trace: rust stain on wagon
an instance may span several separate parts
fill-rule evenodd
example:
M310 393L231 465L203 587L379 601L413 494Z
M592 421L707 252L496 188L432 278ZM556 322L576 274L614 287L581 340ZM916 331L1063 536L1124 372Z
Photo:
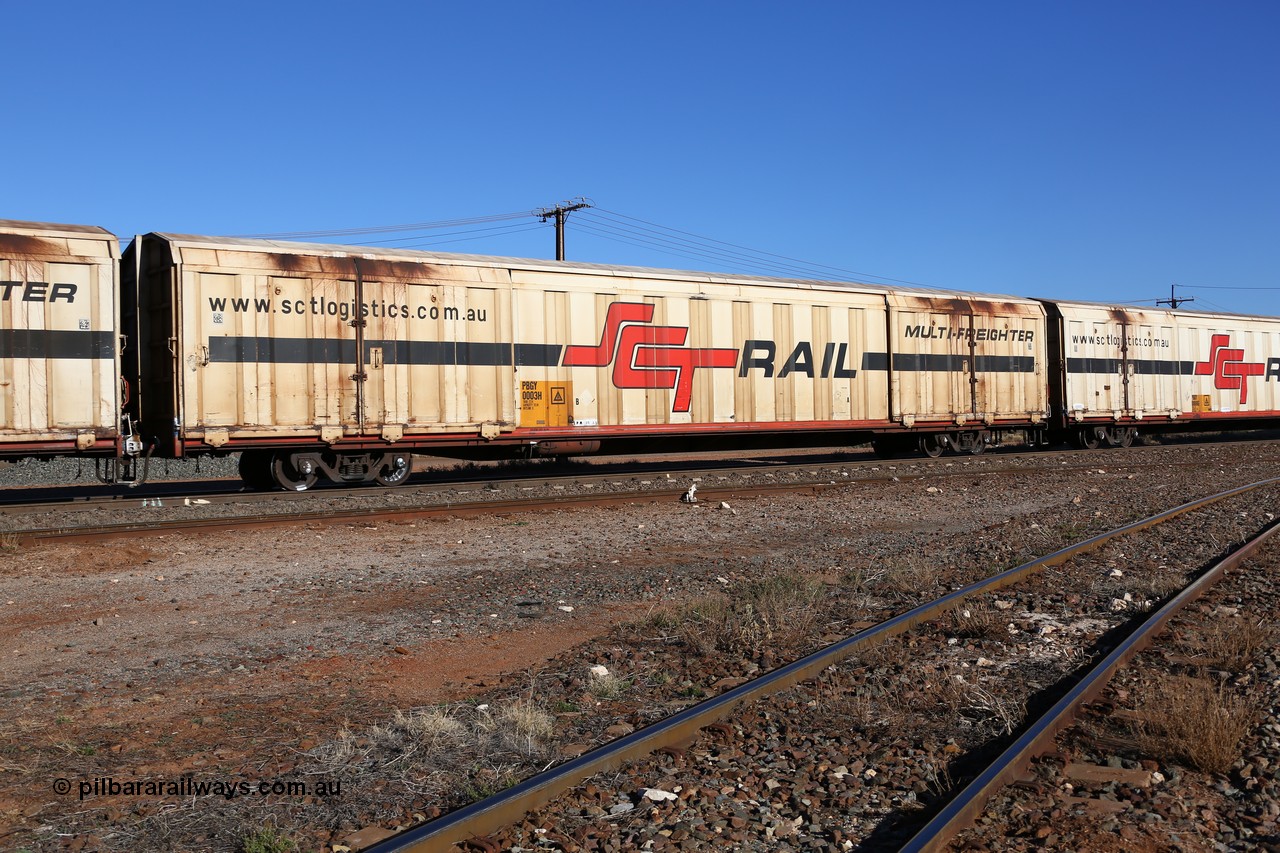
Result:
M434 264L391 261L361 257L357 255L311 255L292 253L265 252L260 255L263 265L283 273L306 273L354 279L357 274L366 279L398 279L418 281L440 277L440 272Z
M27 235L5 234L0 234L0 253L10 256L37 256L42 257L67 255L65 247L58 241L44 239Z

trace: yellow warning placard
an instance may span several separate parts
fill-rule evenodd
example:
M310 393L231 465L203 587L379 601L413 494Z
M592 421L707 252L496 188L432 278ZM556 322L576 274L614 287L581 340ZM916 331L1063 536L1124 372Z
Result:
M572 393L571 382L530 381L520 381L520 427L566 427L570 424L572 413L570 402Z

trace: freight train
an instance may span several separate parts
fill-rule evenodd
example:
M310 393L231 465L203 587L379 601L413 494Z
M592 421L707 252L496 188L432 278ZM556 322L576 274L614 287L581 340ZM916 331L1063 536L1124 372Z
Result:
M879 453L979 453L1015 434L1027 445L1128 446L1139 433L1274 426L1280 416L1280 319L880 286L399 250L154 233L135 238L122 254L116 237L102 228L0 220L0 458L95 457L106 481L140 482L150 459L239 454L240 475L251 488L306 490L318 481L403 483L414 452L471 459L553 455L872 443Z

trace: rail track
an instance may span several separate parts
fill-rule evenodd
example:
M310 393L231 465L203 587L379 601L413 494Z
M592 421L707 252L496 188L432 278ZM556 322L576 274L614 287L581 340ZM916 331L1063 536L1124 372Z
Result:
M528 476L518 470L500 469L481 479L471 471L451 471L394 489L328 487L305 493L248 491L235 481L170 482L143 491L106 487L52 490L32 490L33 500L20 489L0 490L0 524L9 543L23 545L61 541L93 541L184 532L321 523L357 524L443 515L489 514L679 498L695 483L702 500L714 501L808 489L819 491L846 483L945 477L1019 475L1056 462L1055 471L1068 472L1096 469L1103 465L1131 472L1151 467L1197 467L1199 459L1170 460L1154 446L1104 454L1076 451L1038 451L990 456L898 459L858 458L858 454L838 453L793 457L766 457L744 463L739 459L612 463L597 473L572 466ZM83 513L125 515L120 521L80 520ZM53 521L29 526L22 519L44 517Z
M391 487L323 485L303 493L249 490L237 477L154 481L136 488L95 483L0 487L0 516L119 507L127 509L188 505L193 500L221 503L249 501L267 503L392 496L438 490L460 492L495 488L523 488L545 484L601 483L623 479L679 476L687 480L717 476L746 476L764 471L815 469L855 472L902 468L930 473L980 461L989 473L1014 473L1026 470L1027 465L1041 466L1045 460L1057 460L1067 470L1122 464L1129 468L1155 464L1196 466L1195 460L1181 462L1153 461L1150 457L1170 449L1199 446L1193 443L1085 451L1008 448L980 456L956 455L931 458L916 455L884 459L864 450L834 449L808 454L740 454L709 460L703 454L641 460L625 457L565 463L552 461L532 468L500 463L483 472L471 467L418 470L402 486ZM1212 446L1245 448L1258 445L1258 439L1232 442L1215 442Z
M891 638L938 619L964 603L1025 581L1053 567L1059 567L1126 536L1148 531L1216 503L1279 483L1280 479L1270 479L1212 495L1094 537L994 575L874 625L814 653L731 689L649 726L528 779L498 795L476 802L368 849L375 852L443 850L450 844L471 840L482 849L488 849L485 837L520 822L526 813L542 807L589 778L663 750L676 754L708 728L742 711L748 704L817 678L852 656L869 654ZM1222 575L1223 571L1259 547L1274 526L1199 578L1147 618L1113 628L1106 636L1106 654L1075 687L1064 687L1050 710L1038 719L1019 723L1019 738L987 767L969 770L974 781L958 795L956 785L935 799L948 802L934 819L906 843L913 850L935 850L971 819L991 792L1021 772L1029 756L1044 746L1089 697L1096 695L1107 678L1180 609Z

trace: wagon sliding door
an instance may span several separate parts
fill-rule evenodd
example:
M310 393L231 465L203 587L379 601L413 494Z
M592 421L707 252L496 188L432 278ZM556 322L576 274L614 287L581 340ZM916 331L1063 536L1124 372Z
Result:
M224 429L250 439L255 431L330 437L360 432L356 370L356 331L351 322L355 299L355 282L345 280L193 271L184 271L183 305L185 338L179 369L185 373L183 415L187 429Z
M362 335L363 410L366 433L378 433L393 441L403 434L450 430L475 431L483 424L511 423L514 417L513 349L508 308L509 290L442 283L363 280L363 300L368 310Z
M908 426L918 423L992 423L1002 420L1038 420L1047 409L1046 366L1035 356L1042 348L1045 323L1035 303L1007 302L890 295L891 382L892 418Z

